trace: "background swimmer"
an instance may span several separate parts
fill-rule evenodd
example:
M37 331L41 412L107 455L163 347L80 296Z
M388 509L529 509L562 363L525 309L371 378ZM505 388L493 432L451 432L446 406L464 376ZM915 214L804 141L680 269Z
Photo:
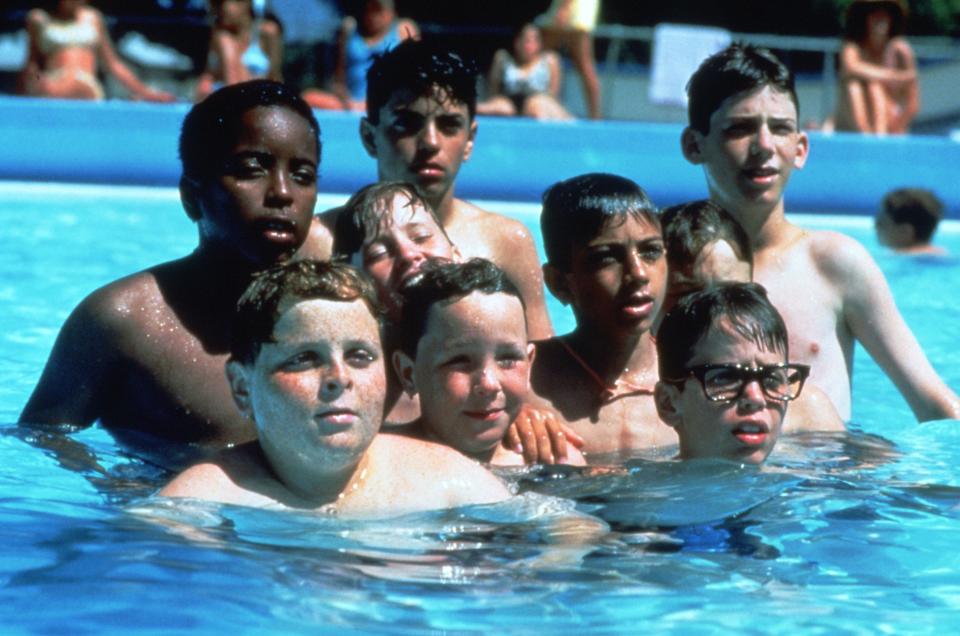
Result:
M943 202L931 191L919 188L901 188L887 193L883 198L880 209L875 220L878 242L900 253L940 255L947 253L943 248L932 244L932 240L944 212Z
M761 287L751 283L729 283L687 295L664 317L657 340L660 379L656 386L656 403L660 417L678 432L681 459L715 457L756 464L764 461L776 444L788 403L799 396L809 370L806 365L790 364L786 326Z
M233 397L242 413L257 427L258 440L225 451L210 461L190 467L159 492L163 496L197 498L245 506L297 508L354 517L382 517L423 510L501 501L510 496L504 484L482 467L445 446L378 432L383 420L386 391L386 376L376 292L366 277L350 266L312 261L297 261L270 268L255 279L238 303L227 370Z
M522 297L500 268L485 259L472 259L463 263L432 262L423 268L421 277L405 289L403 319L400 324L400 349L393 354L393 365L406 391L419 396L422 415L413 425L418 435L439 440L480 461L503 465L524 465L524 457L501 443L511 422L517 417L529 391L530 364L534 356L534 346L528 342ZM584 464L582 456L573 448L566 463Z

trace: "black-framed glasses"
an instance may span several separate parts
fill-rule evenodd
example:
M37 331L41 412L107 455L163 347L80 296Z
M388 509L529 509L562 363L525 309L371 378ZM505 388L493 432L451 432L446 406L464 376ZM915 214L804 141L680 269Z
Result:
M742 395L745 388L751 381L757 381L764 395L771 400L788 401L797 399L810 372L810 366L802 364L777 364L754 367L739 364L729 363L727 364L707 364L690 367L685 370L686 375L679 379L667 380L671 383L680 384L689 376L695 377L701 385L705 395L709 400L717 402L730 402L736 400Z

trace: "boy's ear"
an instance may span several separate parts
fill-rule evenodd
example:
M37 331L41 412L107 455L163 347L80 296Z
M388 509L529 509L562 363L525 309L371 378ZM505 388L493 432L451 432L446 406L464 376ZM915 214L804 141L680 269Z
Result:
M545 263L542 267L543 276L545 285L552 295L560 301L564 305L569 305L572 299L565 273L550 263Z
M676 429L682 425L682 416L677 406L680 389L674 385L658 381L655 386L654 393L655 404L660 419L668 425Z
M526 349L527 359L527 373L526 382L527 390L531 389L531 381L530 379L532 367L535 358L536 352L536 346L532 342L528 342Z
M249 386L246 375L246 369L244 365L238 361L234 360L229 360L226 366L226 373L228 381L234 401L243 416L253 422L253 415L250 397Z
M417 391L413 376L414 361L407 354L399 350L395 350L392 356L392 365L404 391L411 397L416 396Z
M194 221L198 221L202 216L200 203L199 184L196 180L184 175L180 177L179 186L180 196L182 205L189 218Z
M809 141L809 137L806 132L801 130L798 134L798 138L797 153L794 160L794 167L797 169L802 169L808 157L810 148Z
M469 132L469 137L463 153L463 162L469 161L473 150L478 127L478 123L475 119L470 123Z
M360 121L359 132L362 144L369 156L373 158L377 158L377 151L375 139L375 125L366 117L362 117Z
M702 152L703 134L688 126L683 131L681 135L681 147L684 157L691 163L696 165L704 163Z

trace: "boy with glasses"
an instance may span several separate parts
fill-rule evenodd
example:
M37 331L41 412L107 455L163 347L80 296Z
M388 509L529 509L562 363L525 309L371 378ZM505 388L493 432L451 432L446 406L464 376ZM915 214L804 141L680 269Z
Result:
M655 388L656 406L661 419L677 431L682 459L713 457L754 464L762 463L772 450L779 436L788 403L799 396L809 372L809 366L789 363L787 330L780 315L768 299L763 288L755 283L726 283L682 297L663 320L656 341L660 378Z

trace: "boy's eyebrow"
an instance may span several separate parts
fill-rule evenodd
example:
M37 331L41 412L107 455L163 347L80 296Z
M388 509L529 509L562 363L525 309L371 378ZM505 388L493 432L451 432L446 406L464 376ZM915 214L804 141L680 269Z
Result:
M249 149L239 149L228 155L228 159L233 160L249 158L266 159L273 157L272 153L263 150ZM295 157L294 160L302 162L309 163L315 167L317 163L316 160L307 156L302 157Z

